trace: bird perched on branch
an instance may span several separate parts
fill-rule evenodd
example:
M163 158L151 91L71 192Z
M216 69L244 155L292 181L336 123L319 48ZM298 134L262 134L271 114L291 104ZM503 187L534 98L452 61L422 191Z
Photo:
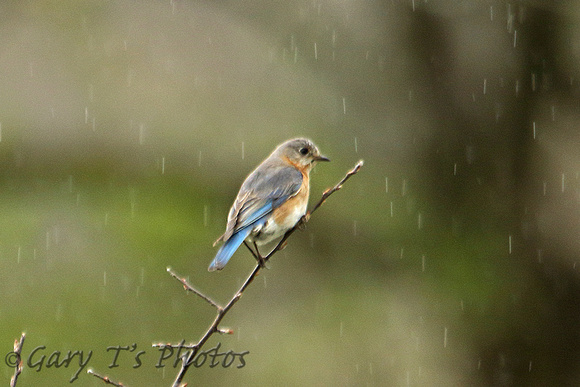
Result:
M221 270L241 244L246 240L254 244L259 263L263 264L262 258L256 246L268 243L283 235L294 226L306 213L309 195L309 174L311 170L318 161L331 161L326 157L321 155L317 147L310 140L303 138L297 138L285 142L278 146L246 179L242 185L228 215L226 231L214 244L224 242L208 269L210 271Z

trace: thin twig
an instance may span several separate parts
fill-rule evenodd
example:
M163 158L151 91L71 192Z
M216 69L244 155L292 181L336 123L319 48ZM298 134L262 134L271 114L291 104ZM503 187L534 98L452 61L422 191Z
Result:
M181 277L174 272L171 267L167 267L166 269L170 274L171 276L181 282L185 289L197 295L204 300L214 307L219 310L223 308L222 307L207 296L196 289L183 277Z
M13 353L16 357L17 365L16 363L14 374L11 379L10 383L10 387L16 387L17 380L22 371L23 365L22 361L21 356L22 349L26 335L23 331L19 340L15 340L14 345L14 349Z
M222 330L217 327L228 312L241 297L243 293L259 272L262 267L258 257L248 245L246 245L258 261L258 263L242 285L228 303L223 308L209 298L193 288L185 279L180 277L168 268L168 272L182 283L186 289L193 292L212 305L217 308L217 314L213 322L202 337L196 344L185 347L191 349L186 358L182 360L181 368L173 383L172 387L183 387L182 381L187 371L193 362L197 354L213 333L231 333L231 330ZM294 227L288 231L267 256L261 258L264 263L270 259L274 254L285 246L287 240L295 230L304 226L308 221L313 213L335 192L341 189L343 184L352 176L357 173L363 165L363 161L361 159L353 169L349 171L339 183L324 192L321 198L311 211L304 215ZM154 346L160 346L163 344L154 344ZM170 343L165 346L172 346Z
M359 160L359 161L352 170L350 170L340 182L330 189L328 189L323 193L322 197L319 201L313 208L310 212L310 215L316 211L327 199L330 195L337 191L341 189L343 184L352 176L359 172L364 164L364 160Z
M104 376L99 374L95 372L91 369L89 369L88 368L87 373L96 377L102 380L105 384L109 384L118 387L125 387L125 385L119 382L115 382L111 380L108 376Z

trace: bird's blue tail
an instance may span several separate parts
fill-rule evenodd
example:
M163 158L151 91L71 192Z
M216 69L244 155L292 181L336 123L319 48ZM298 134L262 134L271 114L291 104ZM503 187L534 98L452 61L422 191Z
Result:
M242 243L248 236L252 230L252 227L247 227L242 229L241 229L230 237L221 247L213 260L208 268L208 272L209 271L221 270L227 263L231 257L238 248Z

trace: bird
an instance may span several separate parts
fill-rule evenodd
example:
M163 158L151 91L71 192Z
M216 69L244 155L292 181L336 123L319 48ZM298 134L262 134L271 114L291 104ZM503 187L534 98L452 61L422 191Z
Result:
M258 250L258 245L264 245L282 236L289 230L295 226L306 213L309 195L309 188L310 172L316 163L322 161L331 161L327 157L322 155L317 147L311 140L304 138L296 138L288 140L281 144L254 170L246 177L228 214L226 230L214 243L224 242L208 268L210 272L223 269L240 245L245 241L253 243L256 250L256 256L259 264L263 265L262 257Z

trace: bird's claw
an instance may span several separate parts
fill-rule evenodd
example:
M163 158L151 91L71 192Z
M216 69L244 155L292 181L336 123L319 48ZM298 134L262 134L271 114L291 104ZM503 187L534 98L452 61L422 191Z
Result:
M297 229L301 230L302 231L305 229L306 225L310 218L310 214L308 211L306 214L302 216L297 224Z

